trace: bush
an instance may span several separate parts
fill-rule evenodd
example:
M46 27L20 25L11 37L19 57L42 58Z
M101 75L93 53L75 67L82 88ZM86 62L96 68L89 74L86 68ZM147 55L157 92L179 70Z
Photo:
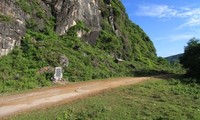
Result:
M192 39L188 42L188 46L185 49L185 51L183 55L180 60L180 61L187 70L187 75L191 77L195 77L200 78L200 43L199 43L200 41L198 39L194 38Z

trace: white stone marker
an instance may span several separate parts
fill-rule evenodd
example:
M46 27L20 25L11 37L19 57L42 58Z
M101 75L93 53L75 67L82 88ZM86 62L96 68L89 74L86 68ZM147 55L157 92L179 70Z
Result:
M54 80L57 81L61 80L63 77L62 71L62 67L56 67L55 69Z

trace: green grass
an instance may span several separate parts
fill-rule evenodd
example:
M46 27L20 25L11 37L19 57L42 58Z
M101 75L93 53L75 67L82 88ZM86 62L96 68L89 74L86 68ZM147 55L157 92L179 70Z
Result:
M0 13L0 22L11 22L12 18L12 17L8 15L4 15Z
M123 87L118 88L111 91L105 92L99 95L90 97L86 99L76 101L70 104L62 105L55 107L39 110L35 110L28 113L24 113L17 116L14 116L9 119L18 120L36 120L34 119L41 120L74 120L131 120L135 119L159 120L166 120L170 119L181 120L200 120L200 85L193 83L187 84L183 83L179 80L172 79L170 80L151 80L140 84Z

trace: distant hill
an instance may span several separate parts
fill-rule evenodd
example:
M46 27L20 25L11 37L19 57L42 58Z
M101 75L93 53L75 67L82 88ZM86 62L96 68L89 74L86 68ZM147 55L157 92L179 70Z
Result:
M165 59L169 61L169 62L173 62L179 60L180 57L184 55L183 54L182 52L181 54L179 54L167 57Z

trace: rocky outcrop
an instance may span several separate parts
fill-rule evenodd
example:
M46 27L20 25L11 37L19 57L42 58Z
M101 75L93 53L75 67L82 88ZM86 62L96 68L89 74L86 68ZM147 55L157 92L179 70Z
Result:
M64 35L68 32L73 34L80 38L90 44L95 44L100 34L104 40L100 41L101 45L104 46L104 42L111 45L111 47L105 47L104 50L108 48L110 53L118 51L120 52L115 54L128 54L126 58L131 58L132 48L131 42L136 40L133 38L138 38L139 43L143 46L143 42L144 43L150 44L143 48L151 49L154 53L154 48L151 42L144 42L146 34L143 35L139 38L137 34L144 33L141 29L129 21L122 4L121 4L120 0L57 0L0 0L0 56L6 55L16 46L20 46L20 42L25 33L27 29L33 33L36 32L37 34L42 33L49 35L56 32L59 35ZM112 46L113 47L121 50L111 50ZM75 31L70 31L69 28L72 28ZM41 40L43 36L39 36ZM108 42L116 42L112 44ZM136 50L140 52L144 50L142 50ZM122 49L125 52L121 52ZM127 50L131 50L128 53ZM120 47L117 45L121 45ZM106 34L103 33L106 32Z
M47 14L50 16L55 16L56 20L55 30L57 34L62 35L66 34L70 27L76 25L78 21L83 21L89 29L90 30L86 32L84 31L78 33L79 37L92 44L96 43L96 38L98 37L100 29L101 29L100 24L100 13L98 5L98 0L40 0L39 3L41 7L45 12ZM15 4L16 0L1 0L0 3L0 13L1 17L9 17L10 21L0 21L0 56L8 54L14 47L15 46L19 46L21 38L24 36L26 30L26 26L25 21L30 18L28 18L28 16L33 18L37 21L38 25L38 30L40 30L44 28L43 20L41 19L24 12L18 5Z
M91 31L87 34L90 36L90 35L95 36L93 33L96 34L96 32L99 32L101 28L100 25L100 14L98 4L98 0L56 0L58 1L52 0L43 0L45 3L50 5L52 10L53 15L56 17L56 24L55 29L56 31L59 35L63 35L68 31L70 27L74 26L79 21L83 21L90 30Z
M0 56L2 56L8 54L15 46L19 46L20 45L20 41L21 39L24 35L26 30L25 23L25 19L24 19L26 16L24 12L18 7L14 4L14 0L0 0L0 13L1 17L0 22Z
M110 25L111 23L112 28L116 35L119 35L117 27L115 24L114 20L115 18L113 13L113 9L110 9L110 11L109 18L108 18Z
M129 19L124 7L120 0L0 0L0 56L6 55L16 46L20 46L19 49L15 50L6 57L0 57L0 81L9 80L8 82L15 84L6 86L10 90L9 86L18 89L14 81L17 80L23 85L23 88L31 88L35 86L43 86L48 84L47 80L51 79L54 71L53 67L62 67L64 72L64 78L68 78L71 81L94 79L105 77L124 76L132 76L134 71L138 69L156 67L157 62L156 53L153 44L149 38L139 26L133 23ZM23 81L31 80L29 85ZM7 84L7 81L6 82L1 82Z

